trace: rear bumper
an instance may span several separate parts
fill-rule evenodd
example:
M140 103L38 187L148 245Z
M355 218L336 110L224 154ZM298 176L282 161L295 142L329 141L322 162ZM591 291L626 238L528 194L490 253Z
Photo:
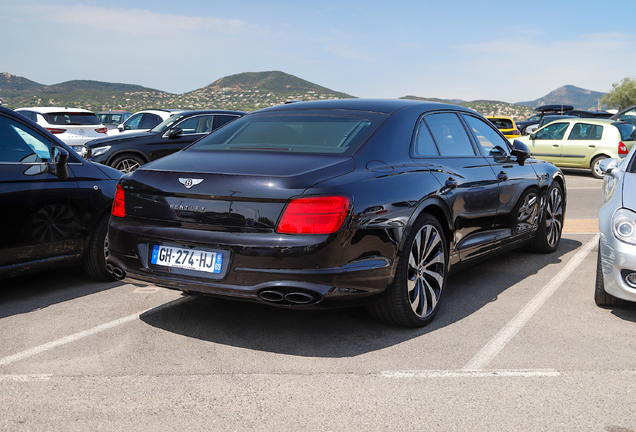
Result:
M361 303L382 293L393 280L395 245L379 232L370 232L362 242L351 243L352 233L342 232L328 236L286 235L268 233L218 232L180 227L140 225L111 217L109 232L109 263L126 273L125 277L176 290L264 303L276 306L316 308L347 306ZM222 251L229 262L224 273L217 275L153 266L149 264L150 246L157 242L188 248L211 248ZM368 250L374 250L373 255L369 255ZM358 249L364 244L364 251Z

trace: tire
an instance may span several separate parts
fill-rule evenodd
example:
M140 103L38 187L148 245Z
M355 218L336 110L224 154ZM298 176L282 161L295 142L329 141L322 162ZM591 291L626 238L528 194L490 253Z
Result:
M427 324L432 320L439 309L444 292L448 275L448 246L441 225L437 219L431 215L424 213L418 217L399 254L398 265L394 279L384 296L380 301L368 307L370 314L379 320L391 324L408 327L421 327Z
M127 173L132 172L146 163L138 156L130 154L125 154L114 159L110 166L122 172Z
M600 307L612 307L620 305L620 299L617 298L606 292L604 288L604 281L602 269L601 254L601 246L599 240L599 244L597 258L597 262L596 279L594 297L595 303Z
M537 231L534 238L531 243L532 250L542 253L551 253L556 250L560 241L562 233L564 218L563 193L560 185L555 181L548 191L547 196L543 198L546 200Z
M604 176L603 172L601 171L599 166L601 161L608 158L608 157L604 155L602 155L595 157L592 161L590 167L592 174L595 178L602 179Z
M104 281L113 281L117 279L106 269L106 263L108 256L108 225L110 214L107 213L99 219L92 234L88 250L86 254L84 266L86 273L91 277L97 280Z

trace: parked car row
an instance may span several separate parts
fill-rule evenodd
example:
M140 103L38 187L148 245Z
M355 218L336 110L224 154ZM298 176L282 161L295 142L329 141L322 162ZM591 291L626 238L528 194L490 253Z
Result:
M431 322L439 309L451 274L500 253L526 245L540 253L552 253L559 247L568 196L562 172L554 165L587 164L605 176L605 205L598 220L602 231L595 297L599 305L613 305L620 299L636 301L636 273L633 248L636 244L636 215L631 197L636 184L634 150L624 160L636 137L634 124L622 121L562 117L527 137L510 141L502 131L518 129L506 119L494 118L500 129L476 112L458 106L419 101L351 99L292 103L248 113L217 110L177 112L144 134L99 138L86 144L85 160L47 130L10 110L0 108L0 177L2 198L14 211L0 214L2 226L12 228L1 240L0 276L10 276L64 262L82 261L88 274L103 280L130 278L189 293L224 297L281 307L307 309L362 305L379 321L407 327L419 327Z

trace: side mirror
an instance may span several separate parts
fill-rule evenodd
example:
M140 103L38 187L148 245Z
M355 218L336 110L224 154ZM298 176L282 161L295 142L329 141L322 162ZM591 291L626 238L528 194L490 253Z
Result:
M531 153L529 149L526 144L516 139L513 141L513 145L511 155L517 157L518 164L524 167L525 160L531 157Z
M608 158L610 159L605 159L601 161L599 165L599 169L604 173L602 174L616 176L617 174L619 162L618 159L614 158Z
M63 180L68 179L68 168L67 164L69 156L69 153L65 149L57 147L52 148L52 158L53 162L49 164L49 172L54 175Z
M183 129L179 127L176 127L172 128L168 131L167 136L170 138L175 138L180 135L183 131Z
M117 128L121 133L124 129L124 124L122 123L123 124L119 124L117 127Z
M535 133L531 133L529 136L529 137L531 140L535 140L536 139L536 135Z

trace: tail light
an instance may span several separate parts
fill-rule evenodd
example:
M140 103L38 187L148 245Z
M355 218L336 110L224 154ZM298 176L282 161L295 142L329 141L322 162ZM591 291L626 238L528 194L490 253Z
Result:
M61 134L67 131L65 130L67 129L53 128L46 128L50 133L55 134Z
M293 199L289 202L284 211L277 228L277 232L281 233L298 234L330 234L339 230L342 226L347 216L350 206L350 202L349 198L341 196L323 196L321 197L310 197Z
M623 142L619 142L618 147L618 154L621 155L626 155L629 153L629 149L627 147Z
M95 129L95 132L99 133L103 133L106 134L108 129L105 127L101 128Z
M116 187L116 191L113 203L112 210L112 215L118 217L125 217L126 213L125 212L125 197L124 190L122 186L118 184Z

